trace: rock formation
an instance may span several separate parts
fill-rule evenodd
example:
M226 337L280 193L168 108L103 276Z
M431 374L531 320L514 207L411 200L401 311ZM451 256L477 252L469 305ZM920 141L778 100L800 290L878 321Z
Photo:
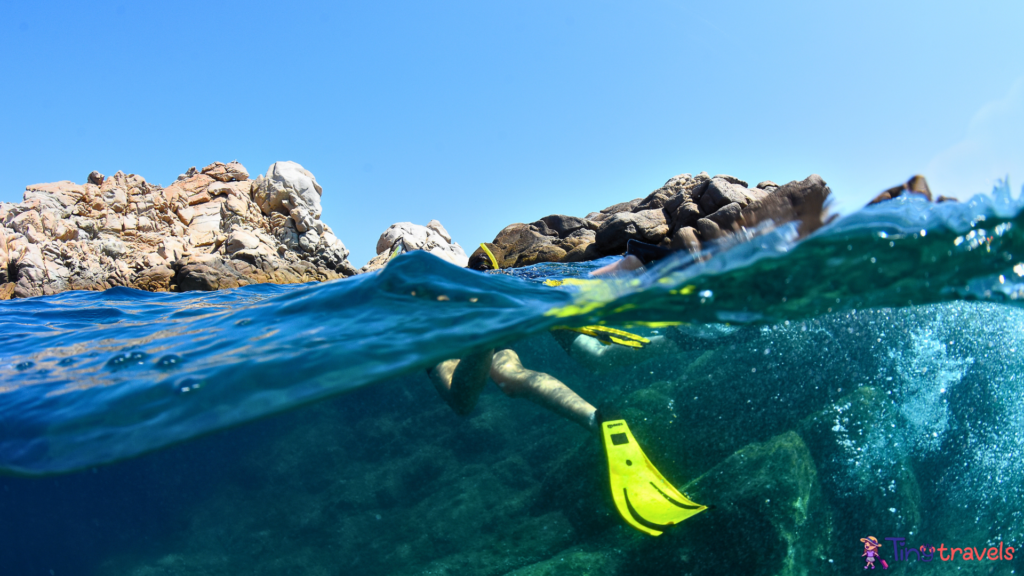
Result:
M450 235L438 220L432 220L425 226L418 225L408 222L402 222L391 225L379 238L376 247L377 256L361 268L361 272L369 272L383 267L391 255L396 244L401 243L402 251L424 250L460 267L466 267L468 263L468 257L460 245L453 242Z
M878 203L895 198L907 193L914 193L924 196L929 201L933 201L933 196L924 176L920 175L913 175L906 183L895 186L882 192L871 201L869 205ZM946 202L958 202L956 198L939 195L934 201L939 203Z
M809 233L823 224L823 206L831 191L820 176L813 175L804 180L780 186L767 180L750 189L741 179L726 175L711 176L703 172L695 177L687 173L673 177L662 187L645 197L613 205L583 218L553 214L530 224L512 224L503 229L487 247L502 268L517 267L544 262L577 262L623 253L629 240L633 239L674 249L699 251L703 244L721 239L744 227L749 228L770 219L777 223L801 220L801 233ZM483 269L493 268L489 258L481 248L470 255L470 268Z
M265 282L294 283L341 278L357 273L347 260L348 250L319 218L321 188L313 175L294 162L277 162L253 182L240 162L216 162L198 171L194 167L167 188L148 183L141 176L119 172L108 178L95 171L84 185L66 181L28 186L21 204L0 203L0 298L47 295L75 289L102 290L118 285L150 291L212 290Z

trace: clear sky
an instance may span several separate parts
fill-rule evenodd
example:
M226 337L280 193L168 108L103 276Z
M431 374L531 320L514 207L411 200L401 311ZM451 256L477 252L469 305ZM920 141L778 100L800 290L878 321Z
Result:
M323 187L324 219L347 246L357 268L373 256L377 238L392 222L440 220L468 252L511 222L529 222L554 212L579 215L646 194L679 172L729 173L754 183L768 179L781 183L819 172L835 190L839 212L853 211L883 189L923 172L936 193L965 197L990 189L996 178L1009 175L1016 191L1024 178L1024 2L712 2L493 2L249 2L5 2L0 22L0 149L5 175L0 201L20 201L24 185L67 179L82 183L91 170L133 172L166 186L190 166L239 159L255 178L276 160L295 160L313 172Z

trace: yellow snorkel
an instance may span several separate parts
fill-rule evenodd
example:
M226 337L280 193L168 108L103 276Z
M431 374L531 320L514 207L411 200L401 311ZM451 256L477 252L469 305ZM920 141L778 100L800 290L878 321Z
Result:
M492 270L501 270L497 260L493 254L488 248L485 243L481 243L480 246L483 251L488 257L492 265Z

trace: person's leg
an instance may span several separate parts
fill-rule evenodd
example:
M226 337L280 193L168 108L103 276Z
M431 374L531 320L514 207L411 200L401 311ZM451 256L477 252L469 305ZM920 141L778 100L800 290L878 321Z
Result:
M590 277L596 277L609 275L613 276L622 273L634 271L642 267L643 263L638 257L628 253L625 257L610 264L604 266L590 273Z
M529 370L523 367L515 351L505 349L495 353L491 365L490 376L507 396L515 398L526 398L592 431L597 431L598 425L595 408L557 379L545 373Z
M428 373L438 392L441 396L458 415L466 415L473 409L482 390L486 383L494 354L493 348L485 351L469 355L461 359L447 360L437 365Z

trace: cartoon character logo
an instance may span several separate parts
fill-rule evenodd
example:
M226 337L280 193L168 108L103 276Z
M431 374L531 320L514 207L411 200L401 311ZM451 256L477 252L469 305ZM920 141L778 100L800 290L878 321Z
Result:
M879 560L883 564L883 569L887 569L888 567L887 563L879 556L878 552L880 545L877 539L873 536L869 536L866 538L861 538L860 540L864 545L864 554L861 555L866 558L866 562L865 569L875 569L875 559Z

